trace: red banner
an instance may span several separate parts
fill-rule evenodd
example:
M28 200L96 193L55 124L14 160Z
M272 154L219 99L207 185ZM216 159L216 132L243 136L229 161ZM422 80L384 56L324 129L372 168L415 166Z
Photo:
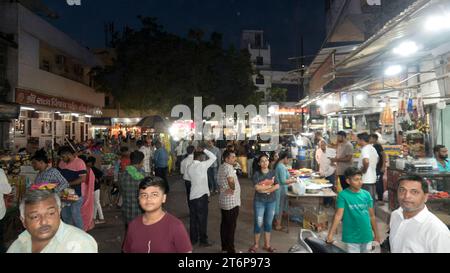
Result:
M74 101L56 97L48 95L41 94L33 91L20 89L16 88L15 102L19 104L31 105L44 106L56 110L68 111L72 112L90 114L95 114L96 110L99 110L99 107Z

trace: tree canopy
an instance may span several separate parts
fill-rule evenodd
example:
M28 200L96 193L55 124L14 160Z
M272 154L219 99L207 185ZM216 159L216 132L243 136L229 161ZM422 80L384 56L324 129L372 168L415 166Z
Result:
M259 102L255 93L256 88L252 80L253 67L247 50L240 51L231 46L225 50L222 46L222 35L216 32L212 33L209 40L203 40L204 32L199 29L191 29L185 38L166 32L154 17L139 17L142 23L142 28L138 30L127 28L120 34L113 35L113 43L116 53L114 65L95 69L96 90L112 94L124 109L147 110L154 110L164 113L170 112L171 108L178 104L185 104L192 107L195 95L203 97L203 104L217 104L223 107L228 104L258 104Z

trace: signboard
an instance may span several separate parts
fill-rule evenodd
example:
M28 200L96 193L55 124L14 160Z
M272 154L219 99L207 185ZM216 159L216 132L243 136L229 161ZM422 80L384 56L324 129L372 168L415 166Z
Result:
M0 120L4 120L9 121L13 119L18 119L20 115L20 106L19 104L7 103L0 103Z
M70 100L63 98L53 97L55 96L41 94L33 91L16 88L15 102L19 104L43 106L51 108L55 110L63 110L73 112L90 114L94 114L99 108L95 106L75 101Z
M111 118L93 117L90 120L92 125L95 126L112 126L112 122Z

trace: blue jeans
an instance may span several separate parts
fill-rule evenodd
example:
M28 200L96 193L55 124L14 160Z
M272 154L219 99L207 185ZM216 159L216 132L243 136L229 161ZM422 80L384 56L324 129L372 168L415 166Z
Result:
M207 172L208 178L208 182L209 190L212 191L218 191L219 187L218 188L217 177L217 171L218 171L217 167L210 167Z
M67 224L75 226L83 230L83 222L81 214L81 208L83 203L83 199L81 196L78 201L74 202L69 206L67 206L62 209L61 214L63 221Z
M276 201L274 202L268 202L254 201L254 233L256 234L260 234L261 232L262 227L264 228L264 232L269 233L272 231L272 223L275 215L275 211Z

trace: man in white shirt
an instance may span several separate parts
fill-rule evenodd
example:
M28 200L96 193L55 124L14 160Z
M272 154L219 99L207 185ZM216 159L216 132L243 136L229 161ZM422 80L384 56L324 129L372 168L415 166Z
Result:
M357 135L358 141L359 146L360 144L361 150L361 155L358 164L358 168L362 170L363 175L362 180L363 178L363 189L367 190L371 195L375 203L376 185L377 176L376 172L376 168L379 158L378 154L376 150L370 143L370 137L368 133L362 133Z
M208 177L207 172L209 167L213 165L217 158L213 153L209 151L203 145L197 149L201 149L204 152L198 151L194 152L193 161L187 169L187 173L191 180L190 205L190 237L192 245L195 245L198 241L201 247L208 247L212 245L208 240L207 231L208 205L208 198L210 194L208 183ZM205 161L205 153L209 157Z
M177 157L176 166L181 172L181 162L185 156L187 152L186 146L185 144L186 142L183 137L179 142L175 150Z
M17 240L15 240L8 250L8 253L98 253L98 247L94 238L82 230L70 225L64 223L61 219L60 213L61 211L61 202L59 196L55 193L43 190L28 191L20 205L20 213L22 222L26 230L20 234Z
M186 169L190 166L194 159L193 160L194 155L193 155L195 148L194 146L190 146L188 147L187 148L187 152L188 156L181 161L180 166L180 172L183 177L183 179L185 183L187 199L187 203L190 208L190 199L191 183L191 179Z
M335 186L336 177L335 176L335 172L336 168L335 166L327 156L326 150L327 148L327 143L326 141L322 139L319 143L319 149L321 152L318 157L319 171L320 175L324 177L334 186ZM332 205L333 199L334 198L325 198L324 202L327 207L331 205Z
M3 219L6 213L6 208L4 200L3 195L11 193L12 189L9 183L6 175L4 171L0 167L0 253L4 253L6 250L4 246L3 235Z
M391 252L396 253L450 253L450 232L447 226L438 218L428 210L425 204L428 197L428 183L420 176L411 175L399 178L397 195L400 208L391 213L389 243L390 241Z
M334 165L331 161L327 156L326 152L327 146L327 144L325 140L321 140L319 143L319 147L321 151L318 158L319 167L319 171L320 175L324 177L334 184L335 178L334 174L336 169Z
M136 143L139 150L141 152L144 154L144 159L143 163L144 171L146 176L150 176L151 174L151 165L150 165L152 161L151 159L152 157L152 151L150 147L148 146L148 142L146 141L138 140L137 143Z

